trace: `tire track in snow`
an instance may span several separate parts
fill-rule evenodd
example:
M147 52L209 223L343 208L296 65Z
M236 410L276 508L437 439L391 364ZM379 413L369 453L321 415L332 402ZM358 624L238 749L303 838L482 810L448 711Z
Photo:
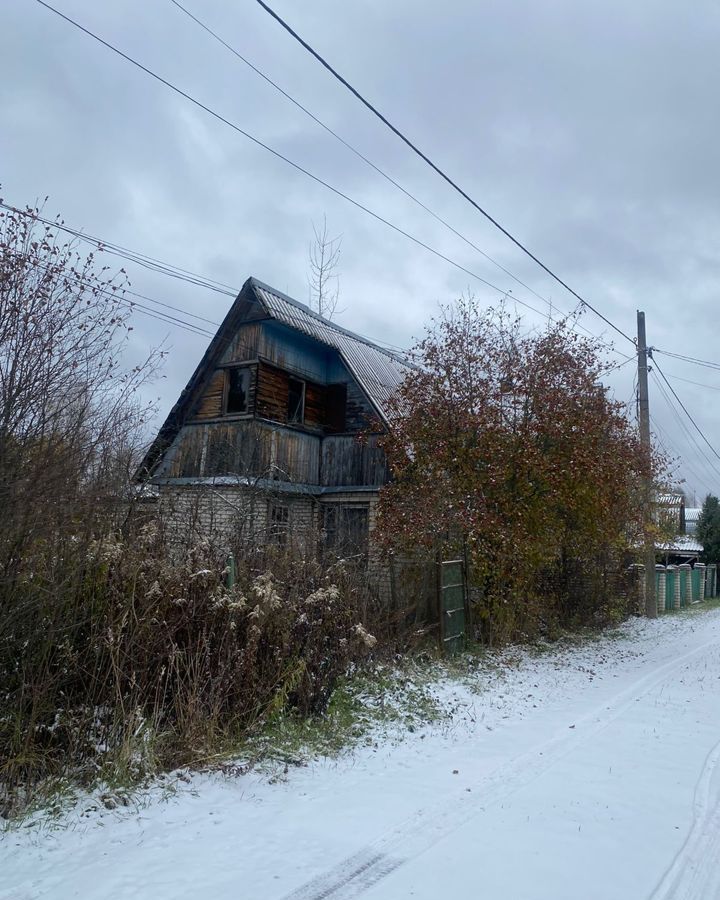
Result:
M693 823L681 848L663 877L650 896L649 900L716 900L720 895L720 741L708 754L696 786L693 807Z
M568 734L565 729L546 741L501 766L472 785L471 792L451 797L434 807L420 810L353 855L286 895L284 900L349 900L360 895L404 863L429 849L449 834L461 827L481 812L534 781L583 743L599 734L631 707L638 700L669 679L687 663L694 660L719 644L716 638L658 667L617 694L613 699L576 720L574 730ZM693 894L653 894L651 900L687 900L720 898L720 894ZM706 836L720 844L720 805L715 810L718 821ZM708 776L708 784L716 767L716 763Z

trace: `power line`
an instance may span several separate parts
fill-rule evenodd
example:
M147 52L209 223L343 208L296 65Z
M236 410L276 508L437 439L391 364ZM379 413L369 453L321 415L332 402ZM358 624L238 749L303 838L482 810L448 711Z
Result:
M0 200L0 207L16 214L31 218L49 227L59 230L94 246L102 251L137 264L157 273L173 277L191 284L203 287L228 296L235 296L236 292L231 286L202 275L185 270L173 264L164 262L141 252L126 248L100 237L94 236L84 231L67 225L62 219L50 220L42 216L34 210L22 209Z
M654 352L658 353L693 364L713 369L720 370L720 363L700 359L657 348L652 348Z
M557 275L488 212L481 206L391 122L316 51L281 17L263 0L257 0L260 6L271 16L345 87L416 154L469 203L550 276L578 300L584 307L588 308L619 334L631 343L635 343L632 338L586 300Z
M100 237L91 236L84 232L66 225L63 220L51 220L44 218L34 211L21 209L6 203L0 200L0 206L16 214L25 216L41 222L51 228L56 228L84 241L102 252L108 252L108 246L120 247ZM157 305L170 309L181 314L211 325L217 328L220 324L213 320L192 313L185 309L132 290L128 288L123 288L124 292ZM189 283L218 291L223 294L235 298L238 290L221 290L213 286L222 282L207 283L191 279ZM370 342L389 349L397 354L406 355L407 350L374 338L365 338ZM137 262L133 255L125 256L125 252L140 256L146 259L154 259L136 251L126 251L118 250L115 255L133 262ZM164 275L181 278L184 282L189 280L168 270L152 268L152 270ZM176 268L171 264L153 260L163 267ZM204 276L195 275L194 278L204 279ZM187 323L190 327L194 327L191 323ZM135 304L141 308L142 304Z
M716 474L713 465L683 421L669 396L664 390L658 378L653 374L654 382L680 428L680 432L686 440L689 450L695 452L695 460L706 474L702 477L698 475L697 471L691 467L687 456L678 450L679 457L683 460L684 467L693 474L695 478L707 485L706 477L714 478Z
M681 466L694 478L698 486L703 487L706 491L711 492L708 487L709 483L704 476L699 475L696 470L693 469L665 430L651 415L650 419L657 436L658 431L673 448L676 455L675 460L676 464L674 470L670 473L672 478ZM673 457L673 453L661 441L657 441L669 457Z
M702 438L716 458L720 461L720 456L717 452L686 407L679 397L674 389L665 376L665 375L655 359L655 367L670 391L691 422L698 433Z
M439 258L505 297L509 293L388 220L265 143L188 93L136 60L96 34L43 0L35 0L42 6L119 56L172 91L193 104L285 163L388 227ZM545 316L542 312L518 297L514 297L516 302L540 316Z
M271 154L380 222L418 245L489 287L502 296L506 295L507 291L493 284L378 214L273 148L211 108L80 24L43 0L35 0L41 5L101 44L154 79ZM538 310L518 298L520 303L539 315L544 315Z
M215 333L206 329L159 310L153 310L143 304L127 299L123 296L129 290L121 286L116 290L101 287L97 283L76 274L72 274L66 270L58 271L56 266L46 265L34 259L28 260L30 267L40 269L46 272L54 272L62 281L69 281L81 286L89 287L101 295L109 298L149 317L204 337L212 337ZM181 313L186 313L181 308L138 294L151 302ZM8 251L26 260L25 255L18 251ZM218 324L207 320L211 324L216 325Z
M668 374L667 377L677 381L681 381L690 384L717 391L720 391L720 386L697 382L693 380L688 379L672 374Z
M273 88L373 170L469 246L548 306L552 317L553 303L547 299L463 234L349 142L248 59L205 22L200 19L177 0L169 0L172 4ZM598 336L577 321L575 326L594 338L601 340ZM557 311L567 316L571 315L561 310ZM601 342L614 350L606 341Z
M720 477L720 472L703 448L698 442L694 434L690 431L664 387L662 382L658 378L654 370L651 373L655 383L662 396L672 413L682 432L688 440L688 445L694 448L698 455L698 463L702 458L714 475Z

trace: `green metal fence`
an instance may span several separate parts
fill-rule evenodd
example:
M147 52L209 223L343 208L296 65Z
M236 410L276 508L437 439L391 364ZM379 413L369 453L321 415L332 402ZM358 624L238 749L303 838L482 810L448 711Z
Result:
M443 648L447 653L456 653L464 648L466 636L466 594L464 564L462 560L452 560L440 562L440 635Z

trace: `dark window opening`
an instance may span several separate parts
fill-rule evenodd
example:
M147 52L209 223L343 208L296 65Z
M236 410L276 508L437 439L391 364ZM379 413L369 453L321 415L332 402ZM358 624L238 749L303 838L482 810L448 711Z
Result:
M328 431L339 433L346 431L347 388L346 384L332 384L327 387L326 396L326 426Z
M225 410L226 414L239 414L249 412L250 368L233 368L227 370L227 386Z
M270 503L268 512L269 534L270 542L282 547L287 545L289 526L289 507L278 503Z
M354 505L328 504L324 506L323 519L323 541L325 550L340 558L354 559L360 562L366 559L368 547L368 526L369 510L367 505L354 504Z
M290 377L288 385L288 422L294 424L302 424L304 420L305 392L305 383L301 380Z

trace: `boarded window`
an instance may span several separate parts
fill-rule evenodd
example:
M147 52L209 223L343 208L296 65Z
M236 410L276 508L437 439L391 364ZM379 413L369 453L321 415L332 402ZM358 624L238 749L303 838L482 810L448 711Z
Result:
M274 502L270 502L268 512L269 536L270 542L283 547L287 545L289 528L289 509L286 505Z
M366 558L368 546L368 525L369 509L367 504L357 504L349 505L328 503L324 508L323 519L323 527L324 547L327 551L340 558L355 558L360 561Z
M249 409L250 369L246 367L228 369L226 374L227 384L225 410L225 414L238 414L247 413Z
M292 424L302 424L304 420L305 392L305 382L301 380L290 377L288 381L288 416L287 421Z

